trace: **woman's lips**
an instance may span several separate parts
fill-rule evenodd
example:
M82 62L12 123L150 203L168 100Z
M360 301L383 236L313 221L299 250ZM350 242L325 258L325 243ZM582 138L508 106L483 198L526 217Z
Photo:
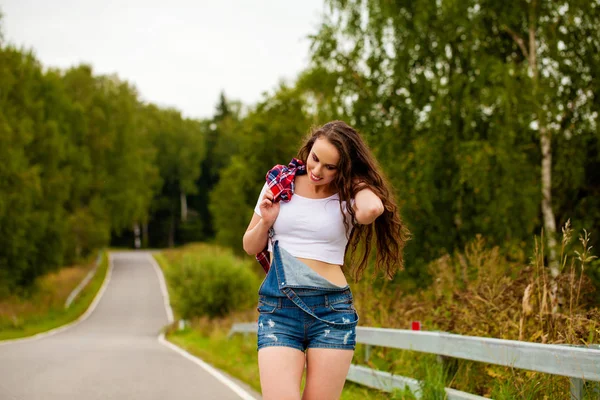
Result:
M322 179L323 178L317 178L311 171L310 174L311 180L316 181L318 181Z

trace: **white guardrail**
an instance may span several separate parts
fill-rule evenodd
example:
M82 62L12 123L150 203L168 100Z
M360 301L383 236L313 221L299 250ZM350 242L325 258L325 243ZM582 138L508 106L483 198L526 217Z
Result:
M570 377L570 400L583 400L584 381L600 381L600 348L578 347L567 345L544 344L459 335L447 333L364 327L356 327L356 343L367 345L365 356L368 360L371 346L377 346L436 354L442 356L457 358ZM407 387L420 399L420 382L414 379L396 375L352 364L347 377L350 381L388 392ZM446 388L446 392L448 400L466 400L485 399L480 396ZM239 323L233 325L229 334L240 333L257 333L257 323ZM600 392L595 394L600 398Z
M70 294L65 302L64 308L69 308L73 301L79 294L87 285L93 277L97 271L102 261L103 250L100 250L96 259L95 264L93 268L80 283Z

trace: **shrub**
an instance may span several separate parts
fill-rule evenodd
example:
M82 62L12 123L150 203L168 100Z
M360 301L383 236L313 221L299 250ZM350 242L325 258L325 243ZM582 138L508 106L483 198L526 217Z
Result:
M201 252L190 253L184 254L179 263L168 271L169 279L176 297L176 306L182 317L186 319L203 316L214 317L223 316L232 311L242 310L252 306L256 301L256 295L259 284L259 280L248 261L244 261L235 257L230 251L205 246Z

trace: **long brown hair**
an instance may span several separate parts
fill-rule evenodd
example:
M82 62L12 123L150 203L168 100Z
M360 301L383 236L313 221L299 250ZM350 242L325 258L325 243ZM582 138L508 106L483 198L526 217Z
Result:
M350 262L350 270L354 279L359 280L368 264L368 259L372 249L373 232L376 236L377 249L375 266L377 271L382 272L387 278L391 279L397 271L403 269L403 248L409 237L409 232L401 220L391 187L387 181L370 149L355 129L342 121L333 121L312 130L298 153L298 158L306 163L311 150L317 138L325 138L337 148L340 156L336 178L332 183L338 192L340 200L340 209L342 209L342 203L351 204L350 200L355 196L359 188L355 181L362 182L382 200L384 208L383 214L376 219L374 223L367 225L356 224L355 213L352 207L348 207L348 212L352 216L353 226L349 227L348 222L344 218L344 224L348 233L352 227L345 251L345 255ZM364 243L364 251L358 252L360 242Z

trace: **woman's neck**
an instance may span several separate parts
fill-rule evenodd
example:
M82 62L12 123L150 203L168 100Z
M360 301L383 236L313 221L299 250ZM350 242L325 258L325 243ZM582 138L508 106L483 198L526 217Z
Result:
M310 183L307 175L296 176L296 191L300 190L300 195L306 197L319 198L323 198L328 197L336 193L337 191L331 184L325 185L314 185ZM298 183L300 183L300 187L298 187Z

